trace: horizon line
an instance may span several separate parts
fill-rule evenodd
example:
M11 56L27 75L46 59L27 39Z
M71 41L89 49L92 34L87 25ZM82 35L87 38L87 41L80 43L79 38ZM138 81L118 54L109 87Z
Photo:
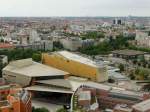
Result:
M38 18L38 17L45 18L56 18L54 17L61 18L65 18L74 17L78 18L82 17L85 18L83 17L90 18L103 17L113 17L111 18L116 17L150 17L150 16L134 16L131 15L127 16L0 16L0 18L16 18L14 17L19 18L29 18L33 17Z

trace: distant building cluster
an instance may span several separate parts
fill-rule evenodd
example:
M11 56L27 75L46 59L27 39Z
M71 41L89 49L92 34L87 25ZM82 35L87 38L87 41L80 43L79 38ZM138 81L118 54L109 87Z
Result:
M39 101L57 104L63 106L68 112L138 112L150 112L150 81L149 83L150 75L150 55L149 51L150 45L150 19L143 17L142 19L137 17L103 17L83 18L77 17L65 18L67 17L59 18L0 18L0 72L2 76L0 79L0 112L32 112L32 100L38 99ZM42 59L36 62L31 57L27 59L18 58L21 60L16 60L10 59L10 51L17 51L17 50L25 52L27 48L39 53ZM15 59L18 59L17 55Z

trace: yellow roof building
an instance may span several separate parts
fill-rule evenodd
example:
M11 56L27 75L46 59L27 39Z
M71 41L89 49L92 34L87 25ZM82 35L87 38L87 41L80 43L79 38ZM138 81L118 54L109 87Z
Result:
M105 66L99 66L93 61L89 59L73 53L66 51L61 51L59 52L54 52L50 54L48 53L44 53L42 56L42 62L45 64L56 68L70 73L71 75L87 78L93 81L102 82L106 81L108 79L107 70Z

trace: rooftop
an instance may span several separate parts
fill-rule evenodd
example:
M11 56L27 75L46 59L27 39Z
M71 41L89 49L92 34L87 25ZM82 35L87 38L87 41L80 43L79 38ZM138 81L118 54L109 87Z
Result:
M7 48L13 48L15 47L11 44L7 43L0 43L0 49Z
M118 72L108 71L108 75L111 79L112 78L119 80L129 80L127 77Z
M131 50L126 49L124 50L120 50L112 51L112 53L123 55L132 56L138 55L142 55L146 53L141 51Z
M52 85L56 86L63 87L71 89L72 87L71 83L67 80L63 79L51 79L49 80L44 80L36 81L36 82L45 84Z
M86 86L98 89L106 90L107 91L111 89L111 86L109 86L102 84L90 81L85 82L83 85Z
M76 54L66 51L61 51L59 52L55 52L56 55L60 55L69 60L71 60L79 62L90 66L97 67L96 64L97 63L89 59Z
M50 92L63 93L68 93L72 94L74 92L72 91L67 89L54 87L49 87L37 85L33 85L35 86L31 86L24 89L31 91L29 90L33 91L46 92Z
M61 70L59 70L55 68L44 65L43 64L32 61L32 59L22 59L24 60L19 60L12 62L3 69L3 72L10 72L14 73L31 77L35 77L48 76L57 76L70 74Z
M146 112L150 110L150 99L147 100L137 104L133 105L133 108L137 110L142 112Z
M115 87L114 86L110 92L113 94L118 94L119 95L128 96L134 98L140 98L144 95L142 93L134 91L130 91L125 89Z

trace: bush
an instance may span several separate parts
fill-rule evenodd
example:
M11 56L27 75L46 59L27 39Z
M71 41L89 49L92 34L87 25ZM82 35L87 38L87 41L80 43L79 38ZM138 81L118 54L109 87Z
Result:
M63 108L59 109L55 112L68 112Z
M32 59L37 62L40 62L41 60L41 54L37 53L35 53L32 55Z

